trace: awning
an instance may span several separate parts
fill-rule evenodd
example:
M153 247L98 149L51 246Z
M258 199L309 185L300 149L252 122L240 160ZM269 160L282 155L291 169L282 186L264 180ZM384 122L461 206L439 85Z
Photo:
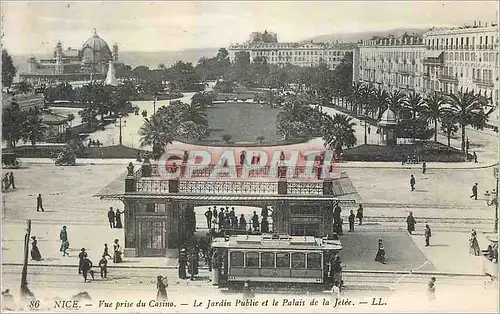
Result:
M430 50L432 51L427 51L425 57L427 58L431 58L435 59L440 57L443 53L445 51L434 50Z

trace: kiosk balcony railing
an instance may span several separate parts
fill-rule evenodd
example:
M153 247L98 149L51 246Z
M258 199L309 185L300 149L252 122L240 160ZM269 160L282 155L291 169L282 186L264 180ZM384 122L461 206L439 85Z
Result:
M150 176L161 180L176 179L200 179L204 178L213 179L240 179L244 180L253 179L297 179L322 180L324 175L331 177L336 175L333 165L324 173L323 166L319 165L315 166L264 166L260 167L254 166L241 166L241 165L222 167L215 167L214 165L202 166L190 166L186 165L176 166L170 166L152 165ZM140 172L135 179L139 179L145 177L143 172Z

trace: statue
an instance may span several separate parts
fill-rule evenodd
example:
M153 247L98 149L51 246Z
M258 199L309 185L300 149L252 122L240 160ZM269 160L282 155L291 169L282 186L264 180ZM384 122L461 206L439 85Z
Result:
M134 166L132 162L131 161L127 167L128 173L127 175L129 176L133 176L134 174Z

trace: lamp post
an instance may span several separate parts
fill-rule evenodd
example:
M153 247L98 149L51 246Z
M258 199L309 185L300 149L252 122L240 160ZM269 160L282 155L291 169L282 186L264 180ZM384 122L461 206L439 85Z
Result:
M154 115L156 111L156 107L155 104L156 106L156 101L157 99L156 94L153 99L153 115Z
M27 220L27 230L25 235L24 244L24 256L22 272L21 279L21 288L20 286L21 297L25 297L27 294L27 274L28 258L29 246L29 242L31 231L31 220Z
M119 127L119 144L121 147L122 143L122 127L126 127L126 121L123 121L122 123L122 115L120 112L119 117L119 123L114 125Z

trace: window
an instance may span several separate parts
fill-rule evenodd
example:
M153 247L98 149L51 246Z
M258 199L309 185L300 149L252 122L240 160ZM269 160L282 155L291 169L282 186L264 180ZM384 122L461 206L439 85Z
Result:
M230 265L236 267L244 267L244 253L242 252L231 252L230 257Z
M290 268L290 254L288 253L276 253L276 267L279 268Z
M259 266L259 253L255 252L247 252L246 255L246 267L249 268L258 268Z
M292 253L291 258L292 268L306 268L306 254L304 253L294 252L296 253Z
M308 253L307 256L307 268L310 269L321 269L321 254L317 253Z
M275 268L275 253L273 252L264 252L262 253L261 254L261 267L266 268Z

